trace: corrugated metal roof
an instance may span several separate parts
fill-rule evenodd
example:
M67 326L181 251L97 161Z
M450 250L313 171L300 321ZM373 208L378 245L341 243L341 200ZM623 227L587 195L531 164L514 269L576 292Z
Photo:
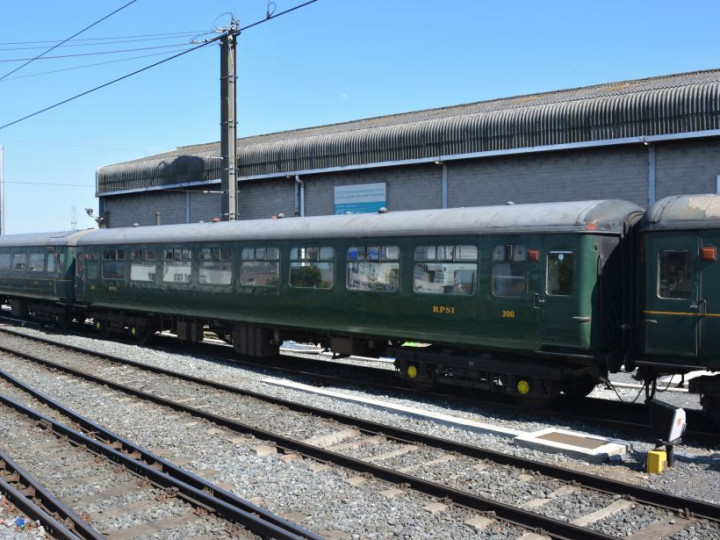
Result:
M271 219L103 229L93 231L79 240L78 245L140 244L155 243L166 245L184 242L207 242L252 240L291 240L314 241L326 238L369 238L423 236L450 236L462 234L532 233L573 231L578 232L621 233L628 215L643 211L639 207L626 201L601 200L534 204L391 212L384 214L360 214L299 218Z
M521 96L393 115L238 139L238 175L242 178L307 170L312 170L512 149L701 131L720 129L720 70L710 70ZM220 177L219 142L178 148L174 151L134 161L103 167L98 172L98 194L122 190L175 184Z
M644 219L642 228L646 230L661 229L685 229L708 228L720 228L720 195L712 194L699 194L695 195L681 195L668 197L654 203L648 210Z

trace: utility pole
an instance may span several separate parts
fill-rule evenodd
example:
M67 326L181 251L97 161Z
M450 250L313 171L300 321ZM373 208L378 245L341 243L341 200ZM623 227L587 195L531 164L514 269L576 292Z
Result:
M5 218L5 189L4 166L4 147L0 144L0 235L6 235Z
M222 163L221 188L223 193L222 198L221 210L222 220L237 220L237 215L237 141L236 128L237 124L236 111L237 90L236 85L237 72L236 59L236 39L240 32L239 21L233 17L229 26L220 39L221 55L221 147Z

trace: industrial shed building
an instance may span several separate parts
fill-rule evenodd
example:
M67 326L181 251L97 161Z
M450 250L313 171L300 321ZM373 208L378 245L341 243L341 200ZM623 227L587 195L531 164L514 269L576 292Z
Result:
M605 198L619 198L644 206L672 194L717 192L720 184L720 69L500 99L238 139L238 219L266 218L275 215L322 215L349 211L342 204L371 192L370 199L392 211L416 209ZM219 142L191 146L125 163L102 167L97 174L97 194L104 223L110 227L208 221L221 215Z

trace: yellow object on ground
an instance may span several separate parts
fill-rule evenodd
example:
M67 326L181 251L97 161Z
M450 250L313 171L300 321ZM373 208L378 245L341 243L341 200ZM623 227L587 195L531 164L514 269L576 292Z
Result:
M656 449L648 452L647 467L647 472L653 474L662 474L664 470L667 466L667 454L665 450L660 450Z

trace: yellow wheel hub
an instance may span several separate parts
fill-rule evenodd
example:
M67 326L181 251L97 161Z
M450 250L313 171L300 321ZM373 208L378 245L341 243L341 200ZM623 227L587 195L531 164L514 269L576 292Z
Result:
M417 367L413 365L410 365L407 369L407 374L409 378L413 379L417 377L418 373Z
M530 390L530 385L528 381L524 380L520 379L522 380L519 380L516 387L519 394L524 395L528 394Z

